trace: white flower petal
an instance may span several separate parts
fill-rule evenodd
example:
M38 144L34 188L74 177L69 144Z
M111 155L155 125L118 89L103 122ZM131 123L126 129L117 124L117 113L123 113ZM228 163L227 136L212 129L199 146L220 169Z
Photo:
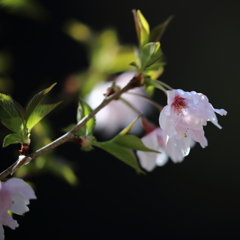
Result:
M30 210L29 209L27 206L29 204L29 200L25 198L20 194L15 194L13 195L12 196L12 204L9 210L13 212L14 213L18 214L22 214Z
M26 184L22 179L14 178L12 178L7 181L3 183L0 182L0 236L0 240L5 238L4 237L4 230L2 226L3 225L10 227L12 229L14 229L19 226L16 220L15 220L8 214L8 210L18 214L22 214L29 210L27 206L29 203L29 199L35 199L36 197L34 192L31 187Z
M32 188L28 185L21 179L17 178L11 178L5 183L4 183L6 187L11 194L15 194L17 193L21 194L24 197L30 199L36 199L36 198L35 194Z
M214 109L215 112L222 116L226 115L227 113L227 111L223 109Z
M203 148L207 146L207 140L204 134L203 128L207 123L207 121L210 121L219 128L222 129L218 122L215 112L223 116L228 113L223 109L214 109L206 96L200 93L193 92L185 92L180 89L176 90L167 91L168 99L168 105L164 107L160 114L159 121L161 127L163 131L163 138L165 141L167 153L175 163L183 160L184 156L187 156L190 150L193 140L200 143Z
M137 151L136 153L139 159L141 165L143 169L144 169L148 171L152 171L155 167L156 166L156 162L157 154L152 152Z
M145 136L141 139L145 146L149 148L160 152L160 153L137 151L136 153L139 159L140 163L142 167L143 168L148 171L152 171L156 166L163 166L168 161L168 157L165 152L164 146L161 145L165 143L164 142L162 136L162 130L159 128L157 128Z
M136 153L139 159L141 165L144 169L148 171L152 171L155 168L156 164L157 153L152 152L138 151ZM149 148L157 151L158 149L158 144L157 133L154 129L153 131L145 136L141 139L144 145Z
M161 153L157 154L156 163L157 166L164 166L167 162L169 157L168 156L163 149L158 148L160 149L157 150Z
M4 230L2 224L0 224L0 240L4 240L5 236L4 234Z

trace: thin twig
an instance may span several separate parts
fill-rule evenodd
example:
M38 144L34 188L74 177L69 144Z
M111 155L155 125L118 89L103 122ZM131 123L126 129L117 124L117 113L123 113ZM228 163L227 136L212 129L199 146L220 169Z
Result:
M131 89L138 86L136 83L136 78L137 80L138 76L135 76L127 85L118 91L111 95L105 98L100 105L89 114L79 121L74 128L73 128L68 132L60 137L49 144L43 147L35 152L28 155L24 158L20 160L19 159L1 173L0 174L0 180L2 180L6 178L6 177L14 172L19 168L27 163L31 161L35 158L49 151L66 142L70 141L74 138L74 134L90 120L98 112L113 100L118 99L121 95L122 93L126 92Z

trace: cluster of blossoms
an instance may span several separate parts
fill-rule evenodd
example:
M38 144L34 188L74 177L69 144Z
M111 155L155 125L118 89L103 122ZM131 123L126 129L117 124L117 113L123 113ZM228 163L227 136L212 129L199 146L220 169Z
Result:
M142 138L143 143L148 147L161 152L161 154L148 152L136 151L143 169L150 171L156 166L163 166L167 161L169 156L173 162L181 162L189 153L191 147L198 141L203 148L208 145L207 140L204 134L203 126L206 126L207 121L211 121L216 126L221 129L221 127L218 123L215 112L221 115L225 115L228 113L223 109L214 109L212 105L209 102L207 97L201 93L191 92L186 92L180 89L176 90L167 91L168 102L161 112L159 118L160 128L153 129L152 131Z
M0 240L4 240L4 230L2 225L8 226L12 229L14 229L19 226L16 220L15 221L9 213L9 211L10 211L17 214L23 214L29 210L30 209L26 206L29 204L29 200L32 199L36 199L35 193L34 192L32 188L28 185L21 179L16 178L12 178L5 182L0 182L0 204L1 202L0 211Z
M151 109L151 104L146 100L147 94L140 86L149 86L161 89L165 92L165 88L170 89L165 83L155 80L162 74L164 64L159 41L172 16L151 31L148 23L139 10L133 10L135 24L139 42L139 50L136 61L131 63L137 70L124 73L117 77L114 82L103 82L96 85L86 98L86 102L79 101L77 116L78 123L66 134L38 151L27 158L30 142L30 131L34 126L60 103L45 105L40 104L44 97L56 84L54 84L35 95L30 101L25 110L8 95L0 94L0 105L10 115L10 119L1 118L2 124L15 133L5 136L2 147L17 143L21 144L21 155L11 171L11 175L21 166L26 164L36 157L67 141L79 143L88 150L93 146L100 147L137 170L141 170L136 162L136 158L130 151L138 149L146 151L136 151L143 169L150 171L157 166L164 166L170 157L174 163L181 162L189 153L192 146L198 141L203 148L208 145L203 128L210 121L221 129L215 113L226 116L227 112L223 109L214 109L204 94L193 92L186 92L180 89L167 91L168 103L161 111L159 119L160 127L152 127L145 121L145 128L148 134L142 138L145 148L138 138L133 141L131 135L128 141L123 137L134 124L131 124L120 134L109 141L103 142L97 142L91 133L95 130L95 114L97 119L96 130L104 130L106 135L111 136L120 128L125 127L136 116L140 116L143 111L146 115ZM10 213L23 214L29 210L27 206L30 199L36 199L34 191L22 179L13 178L5 182L0 182L0 240L4 240L4 232L3 225L15 229L18 225L17 221L13 219ZM136 119L136 124L132 130L136 133L140 126ZM102 41L97 48L97 56L102 50ZM90 73L94 73L95 63L90 68ZM92 51L90 55L96 58ZM105 71L103 66L103 76Z

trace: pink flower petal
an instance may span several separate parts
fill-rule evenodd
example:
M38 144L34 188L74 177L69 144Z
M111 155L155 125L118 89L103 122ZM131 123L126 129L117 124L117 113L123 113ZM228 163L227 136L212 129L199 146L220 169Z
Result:
M2 224L0 224L0 240L4 240L5 236L4 234L4 230Z
M0 240L5 238L4 237L4 230L2 226L3 225L7 226L13 229L14 229L19 226L16 220L13 219L11 215L8 214L8 210L12 211L14 213L18 214L22 214L30 210L26 205L28 205L30 199L36 199L35 193L34 192L32 188L28 185L21 179L16 178L12 178L7 181L2 183L0 181Z
M203 148L207 146L207 140L204 134L203 126L207 125L207 121L210 121L214 124L221 129L221 127L218 122L215 112L223 116L228 113L223 109L214 109L206 96L200 93L193 92L185 92L180 89L175 90L167 91L168 99L168 105L164 107L160 114L159 121L161 127L163 131L163 137L166 147L166 151L173 161L177 162L182 160L184 156L188 155L191 147L193 140L200 143Z
M141 151L137 151L136 153L139 159L141 165L144 169L148 171L152 171L156 166L161 166L165 165L168 160L168 157L165 152L164 147L159 144L163 144L162 135L162 130L159 128L157 128L145 136L141 139L145 146L149 148L161 152L159 153Z
M30 199L36 199L35 193L34 192L32 188L28 185L21 179L17 178L10 178L5 184L5 185L8 189L8 191L12 194L20 193L23 197Z

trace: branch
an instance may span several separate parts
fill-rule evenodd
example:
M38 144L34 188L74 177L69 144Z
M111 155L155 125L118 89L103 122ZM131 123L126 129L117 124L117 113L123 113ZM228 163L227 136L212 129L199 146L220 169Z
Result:
M73 128L68 132L55 140L49 144L43 147L35 152L28 155L23 158L20 158L14 163L1 173L0 174L0 180L1 180L5 179L8 175L13 174L17 169L31 161L35 158L42 155L47 152L66 142L71 142L74 137L74 134L82 127L94 116L103 108L112 101L112 100L117 99L121 96L122 93L126 92L131 89L137 87L142 86L142 81L143 79L141 74L140 74L136 76L127 84L127 85L118 91L109 96L105 98L99 106L93 110L90 114L86 116L78 122L74 128Z

